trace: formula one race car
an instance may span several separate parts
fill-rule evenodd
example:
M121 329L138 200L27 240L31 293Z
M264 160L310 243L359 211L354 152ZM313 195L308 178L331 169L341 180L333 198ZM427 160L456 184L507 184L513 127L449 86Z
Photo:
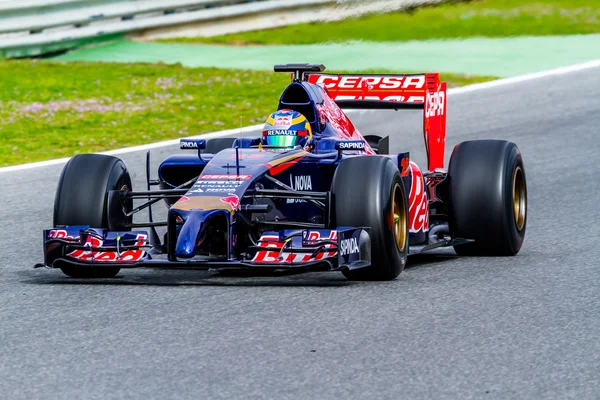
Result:
M75 155L65 166L58 184L54 208L54 228L44 231L44 263L36 266L59 268L69 276L81 278L115 277L121 268L149 267L212 270L248 269L296 272L341 271L347 278L357 280L389 280L399 276L409 255L451 245L459 255L516 255L520 249L525 235L527 214L526 176L521 155L515 143L496 140L467 141L455 146L447 170L443 169L446 127L446 86L435 73L408 75L326 75L322 65L294 64L275 66L275 71L291 73L292 81L280 97L278 111L270 117L261 136L204 140L181 140L180 149L193 149L194 154L169 156L160 165L156 181L149 178L149 153L147 157L147 191L134 191L127 168L119 158L96 154ZM345 109L420 110L424 111L424 135L428 164L424 170L411 161L408 152L389 155L389 137L362 136L341 109ZM133 215L162 200L169 206L165 221L153 222L151 211L147 222L133 222ZM167 227L162 241L156 227Z

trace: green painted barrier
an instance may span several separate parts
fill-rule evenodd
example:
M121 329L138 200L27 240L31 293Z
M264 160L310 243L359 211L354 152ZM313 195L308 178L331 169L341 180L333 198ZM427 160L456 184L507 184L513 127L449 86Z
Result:
M435 71L506 77L529 73L600 59L600 34L584 35L505 38L472 38L461 40L442 40L395 42L361 42L287 46L235 46L154 43L119 41L107 45L77 50L54 58L65 61L148 62L180 63L185 66L265 70L271 69L274 64L301 62L325 64L329 70L370 70L417 71Z

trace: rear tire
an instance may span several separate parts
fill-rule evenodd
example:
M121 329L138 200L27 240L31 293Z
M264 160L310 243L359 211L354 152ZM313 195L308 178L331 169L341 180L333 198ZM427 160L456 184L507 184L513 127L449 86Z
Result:
M449 181L450 217L450 227L455 237L474 240L474 242L453 247L458 255L473 256L513 256L519 252L525 236L527 215L527 193L525 171L521 154L516 145L511 142L496 140L479 140L463 142L455 147L451 156L448 175Z
M107 205L107 195L109 190L132 189L131 178L124 163L119 159L115 157L97 154L84 154L75 156L65 165L58 184L54 206L54 226L88 225L94 228L106 228L113 226L124 227L125 223L132 223L132 217L125 217L125 215L111 215L109 220ZM60 268L66 275L76 278L112 278L118 274L121 268L101 267L85 267L81 268L64 266ZM132 210L132 201L130 200L127 205L128 210Z
M343 271L344 276L351 280L393 280L404 270L408 252L408 212L407 201L402 181L398 169L390 158L372 156L350 158L342 162L335 172L332 184L333 226L369 227L371 243L371 266L355 270Z

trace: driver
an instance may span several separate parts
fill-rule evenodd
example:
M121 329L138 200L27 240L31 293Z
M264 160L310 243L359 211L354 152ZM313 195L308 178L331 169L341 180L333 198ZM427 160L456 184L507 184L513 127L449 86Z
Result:
M309 121L300 113L296 111L288 109L282 109L270 115L263 129L261 144L267 148L276 149L284 149L305 148L309 147L312 141L312 130Z

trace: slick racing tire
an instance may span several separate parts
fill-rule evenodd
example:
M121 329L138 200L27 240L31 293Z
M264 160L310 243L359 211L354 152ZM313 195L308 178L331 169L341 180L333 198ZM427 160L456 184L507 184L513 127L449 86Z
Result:
M205 152L211 154L216 154L225 149L231 148L233 144L236 139L234 138L216 138L207 140Z
M123 214L113 213L109 217L107 207L107 195L110 190L132 189L131 179L125 165L120 159L111 156L95 154L82 154L74 156L65 166L58 183L54 206L54 226L81 225L88 225L93 228L121 227L118 230L128 230L124 225L132 222L132 217L127 217ZM111 278L117 275L121 268L103 267L70 267L66 266L60 268L66 275L77 278ZM131 211L133 203L129 199L126 209Z
M342 272L349 280L393 280L404 270L408 252L408 212L407 201L402 181L397 167L389 158L374 156L367 156L345 159L336 170L332 184L333 226L370 227L371 251L371 266Z
M525 171L521 154L516 145L511 142L496 140L475 140L461 143L455 147L450 159L448 175L449 183L450 228L455 238L470 239L474 242L453 247L458 255L475 256L513 256L519 252L525 236L527 217L527 191Z

